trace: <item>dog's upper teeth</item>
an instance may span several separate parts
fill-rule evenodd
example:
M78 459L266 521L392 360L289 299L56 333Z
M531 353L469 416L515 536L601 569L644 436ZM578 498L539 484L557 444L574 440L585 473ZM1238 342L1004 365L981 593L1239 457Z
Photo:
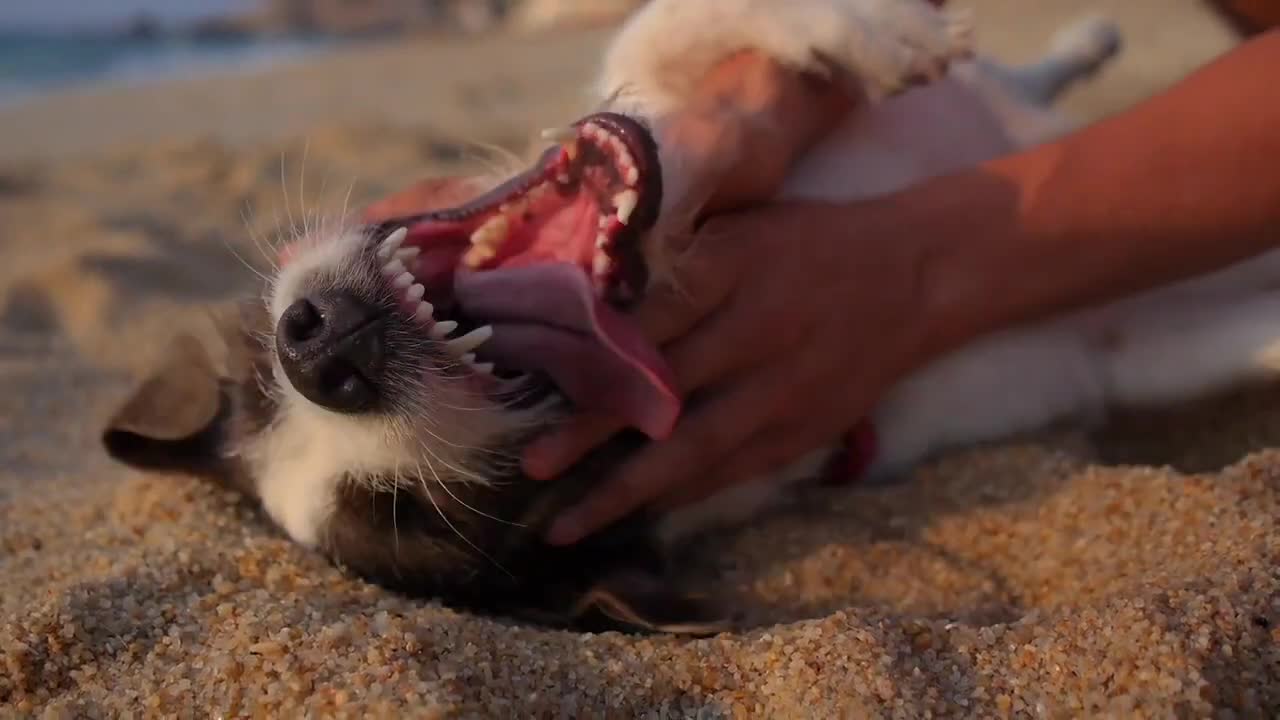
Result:
M460 356L470 352L477 348L492 337L493 333L492 326L486 325L475 329L461 337L448 341L447 345L449 350L454 354Z
M503 215L497 215L487 221L471 234L469 238L472 245L464 257L464 262L473 268L490 259L496 254L496 250L507 237L510 229L509 220Z
M636 186L639 180L639 174L638 170L634 165L630 165L625 169L624 180L627 185L634 187Z
M495 365L491 362L477 362L471 361L470 364L473 369L482 374L488 375L492 375Z
M593 271L597 277L602 277L608 274L613 269L613 260L606 254L597 254L593 260Z
M601 232L596 235L595 245L597 249L604 249L608 246L609 238L605 233Z
M627 224L638 203L639 196L637 192L633 190L627 190L614 195L613 202L615 207L618 220L623 224Z
M420 301L415 308L415 317L421 322L427 322L432 318L434 311L432 304L426 301ZM416 287L421 287L420 285Z
M458 328L458 322L446 320L438 322L431 328L430 335L432 339L441 340Z
M406 292L406 297L411 301L417 301L421 300L425 293L425 288L421 283L416 283L411 285Z
M407 289L414 284L415 279L409 272L403 272L392 281L394 286L401 289Z
M391 233L381 243L378 250L378 254L381 259L385 260L391 257L396 251L407 236L408 230L404 227L400 227Z
M395 258L406 262L416 257L420 252L420 248L416 247L409 247L407 248L402 248L394 252Z

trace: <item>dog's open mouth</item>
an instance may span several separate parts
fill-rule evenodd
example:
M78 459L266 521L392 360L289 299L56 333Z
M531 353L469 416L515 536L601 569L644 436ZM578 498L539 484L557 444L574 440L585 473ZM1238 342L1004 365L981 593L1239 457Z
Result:
M657 151L650 133L635 120L611 112L588 116L554 137L558 145L547 150L534 167L464 205L386 221L369 231L384 275L399 295L403 309L435 340L448 343L481 374L531 371L547 376L577 407L612 412L654 438L667 434L680 410L671 379L659 353L620 311L641 295L648 277L639 242L657 218L662 189Z

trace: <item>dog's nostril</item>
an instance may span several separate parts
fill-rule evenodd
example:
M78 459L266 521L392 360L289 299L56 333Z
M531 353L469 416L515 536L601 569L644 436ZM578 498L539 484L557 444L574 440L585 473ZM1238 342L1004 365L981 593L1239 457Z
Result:
M284 335L292 342L304 342L313 338L319 334L324 324L324 317L314 304L305 298L297 301L287 308L282 322Z

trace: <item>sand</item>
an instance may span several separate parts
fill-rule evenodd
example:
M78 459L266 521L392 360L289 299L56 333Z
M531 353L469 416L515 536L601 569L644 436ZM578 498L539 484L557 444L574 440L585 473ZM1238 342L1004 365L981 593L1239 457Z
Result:
M518 148L532 131L571 112L600 32L439 47L422 41L353 50L240 80L206 78L175 85L59 97L0 113L0 611L0 716L717 717L1266 717L1280 704L1280 392L1245 391L1155 416L1118 419L1097 432L1061 431L954 453L924 466L904 485L813 495L741 531L709 537L688 556L687 572L734 598L745 615L741 630L710 639L582 635L514 625L395 596L355 581L288 541L236 498L180 477L140 477L108 462L96 444L101 422L172 329L200 321L202 305L246 290L264 263L255 243L292 224L356 206L422 175L460 171L475 162L468 141ZM1093 117L1113 112L1165 86L1231 44L1225 32L1185 0L1114 0L1131 36L1130 56L1068 104ZM983 39L1009 57L1022 57L1078 4L1055 0L1028 19L1014 13L1015 1L984 0Z

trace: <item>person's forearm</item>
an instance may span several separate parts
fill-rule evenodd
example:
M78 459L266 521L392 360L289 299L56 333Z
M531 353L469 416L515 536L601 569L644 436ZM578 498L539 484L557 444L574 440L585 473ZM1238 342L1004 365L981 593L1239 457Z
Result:
M1196 73L1168 91L1128 111L1052 143L992 162L975 171L938 179L902 194L898 199L926 224L935 217L938 225L921 265L921 282L936 312L935 341L944 347L983 333L1221 268L1280 244L1280 33L1273 30Z

